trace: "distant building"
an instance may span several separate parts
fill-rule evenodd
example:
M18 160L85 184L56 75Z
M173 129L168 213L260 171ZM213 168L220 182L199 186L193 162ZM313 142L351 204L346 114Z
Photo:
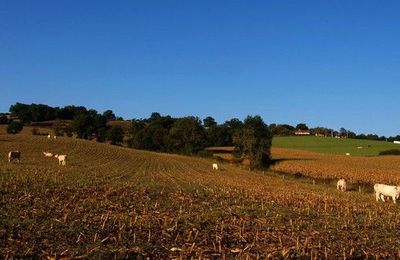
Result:
M304 130L298 129L295 131L295 135L310 135L311 134L309 130Z

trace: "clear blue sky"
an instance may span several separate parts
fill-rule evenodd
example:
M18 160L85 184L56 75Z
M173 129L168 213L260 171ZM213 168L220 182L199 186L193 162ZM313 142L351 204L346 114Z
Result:
M261 115L266 123L285 123L293 125L304 122L310 127L323 126L337 130L342 127L358 133L374 133L387 136L400 134L400 124L398 107L400 95L400 1L280 1L172 1L30 1L0 0L0 111L6 112L14 102L47 104L52 106L83 105L101 112L109 108L126 119L149 117L152 112L177 116L194 115L202 118L211 115L220 123L232 118L244 119L248 115Z

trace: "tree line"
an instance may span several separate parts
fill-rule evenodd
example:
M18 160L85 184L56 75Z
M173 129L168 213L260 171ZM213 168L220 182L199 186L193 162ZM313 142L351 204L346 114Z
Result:
M191 155L202 153L206 147L215 146L234 146L238 148L237 152L240 157L250 159L250 168L261 168L267 166L270 162L270 150L272 138L271 132L260 116L248 116L243 122L236 118L229 120L222 124L217 124L214 118L209 116L202 120L197 117L190 116L181 118L174 118L168 115L163 117L158 113L152 113L148 119L134 119L131 126L130 137L127 144L132 148Z
M198 155L204 152L205 148L211 146L236 146L239 157L249 159L251 168L258 168L267 167L270 162L270 151L272 136L268 126L260 116L249 116L243 121L235 118L218 125L213 117L209 116L202 120L197 117L191 116L179 118L174 118L168 115L163 117L158 113L152 113L148 119L132 119L128 134L124 132L121 126L108 126L107 121L118 119L110 109L101 114L92 109L87 109L82 106L51 107L43 104L28 104L17 103L9 108L11 115L18 118L21 123L30 124L34 122L55 121L53 125L55 134L71 136L75 134L76 138L90 139L94 138L100 142L109 141L114 144L122 143L125 135L129 136L127 143L129 147L140 149L189 155ZM66 119L70 122L65 123Z
M387 141L391 142L395 140L400 140L400 135L392 136L388 137L384 136L379 136L376 134L357 134L350 130L344 129L346 128L341 128L337 131L333 129L325 127L318 127L310 128L304 123L300 123L295 126L293 126L286 124L270 124L269 127L271 132L273 136L293 136L297 130L308 130L311 136L312 135L331 137L342 137L356 139L362 139L382 141Z
M73 120L77 116L83 114L94 113L93 110L97 115L97 112L92 109L88 110L83 106L75 106L53 107L43 104L25 104L16 102L18 103L10 106L9 110L12 116L17 117L22 123L39 122L57 120L55 119L64 120ZM107 110L101 115L105 116L109 120L122 120L121 116L118 119L111 110Z
M54 134L71 136L75 134L77 138L90 139L95 139L100 142L109 141L113 144L123 143L124 133L122 128L118 126L109 126L106 122L119 119L122 120L122 118L117 118L111 110L107 110L102 113L98 113L95 109L87 109L83 106L76 106L54 107L42 104L29 104L17 103L10 106L10 116L19 119L10 123L7 131L10 133L15 133L22 130L22 125L27 124L35 125L34 123L49 121L53 121ZM3 114L2 116L2 121L7 121ZM35 127L33 130L33 134L37 134Z
M338 131L324 127L309 128L304 122L293 126L286 124L273 124L267 125L260 116L249 116L243 121L236 118L228 120L221 124L217 123L213 117L209 116L202 120L198 117L190 116L179 118L175 118L168 115L164 116L156 112L146 119L132 119L129 129L125 131L119 126L110 126L107 122L122 119L114 114L112 110L107 110L102 113L80 106L53 107L42 104L29 104L16 103L10 107L11 116L17 118L20 123L10 124L10 133L16 133L22 129L22 124L31 124L39 122L54 121L52 125L56 135L65 135L70 136L74 135L78 138L89 139L94 139L100 142L108 141L113 144L122 144L125 136L127 145L132 148L189 155L200 155L205 153L204 148L212 146L236 146L237 155L242 158L248 158L252 168L259 168L267 166L270 162L270 151L272 136L287 136L294 135L297 130L308 130L311 135L334 136L374 140L385 140L389 141L400 140L400 136L385 138L387 137L370 134L358 134L342 128ZM8 122L1 114L0 123Z

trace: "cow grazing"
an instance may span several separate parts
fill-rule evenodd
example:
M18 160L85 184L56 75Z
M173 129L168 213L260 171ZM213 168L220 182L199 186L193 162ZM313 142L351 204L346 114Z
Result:
M337 190L342 191L346 191L347 189L347 182L346 180L342 178L343 179L339 179L337 182Z
M56 139L57 139L57 136L55 134L53 138Z
M384 203L385 201L384 197L386 196L388 197L392 197L394 203L396 203L396 201L399 197L400 193L400 186L387 185L383 184L375 184L374 187L374 189L376 197L376 201L382 200Z
M8 162L15 161L20 162L21 156L21 152L19 151L10 151L8 154Z
M49 152L41 152L43 153L45 157L53 157L53 154Z
M59 165L63 165L64 166L66 165L67 155L60 155L57 154L53 156L58 159L59 163Z
M217 163L214 163L212 164L213 170L218 170L218 164Z
M47 136L48 139L51 139L51 135L49 133Z

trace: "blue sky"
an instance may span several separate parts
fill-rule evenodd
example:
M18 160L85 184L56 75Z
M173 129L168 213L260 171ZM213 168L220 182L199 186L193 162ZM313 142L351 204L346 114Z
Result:
M194 115L202 118L211 115L220 123L232 118L244 119L248 115L261 115L266 123L284 123L294 125L304 122L310 127L323 126L338 130L342 127L358 133L374 133L387 136L400 134L397 105L400 94L400 22L399 1L200 1L12 1L0 0L0 111L7 111L14 102L47 104L52 106L83 105L101 112L110 109L126 119L149 117L152 112L177 116Z

